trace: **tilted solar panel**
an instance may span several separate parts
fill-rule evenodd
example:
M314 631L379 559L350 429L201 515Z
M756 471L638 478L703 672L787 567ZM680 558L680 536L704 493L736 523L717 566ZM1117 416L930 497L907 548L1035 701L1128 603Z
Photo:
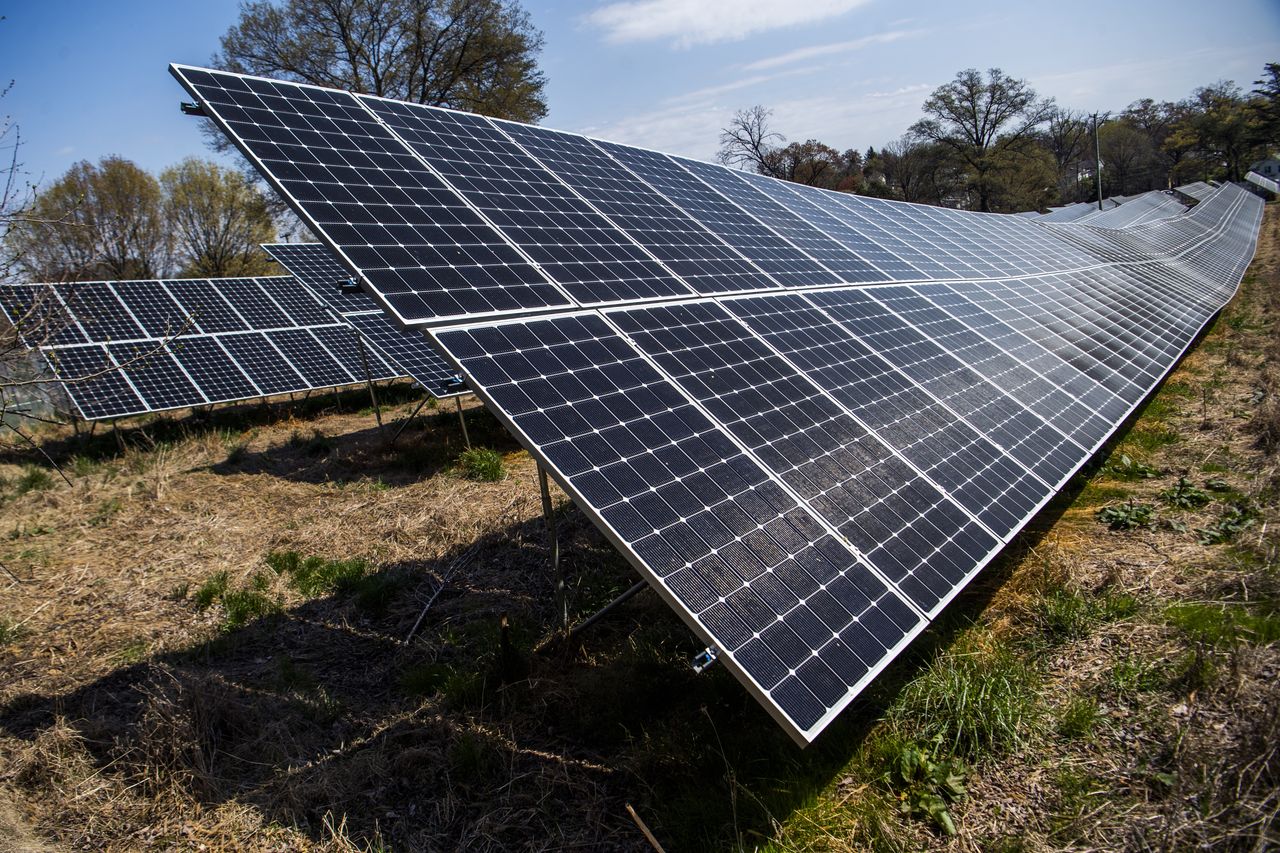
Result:
M1255 241L1261 202L1237 187L1223 187L1190 212L1120 230L925 207L816 189L572 134L274 81L175 66L174 73L398 322L424 327L480 397L794 738L808 743L1076 472L1158 382L1235 289Z
M199 279L11 285L0 288L0 306L31 348L40 351L83 419L98 420L366 381L365 363L357 358L355 330L332 315L290 276L265 278ZM401 374L373 353L368 359L369 379L382 380ZM29 306L40 303L59 306L56 327L41 317L32 317Z
M468 393L455 370L436 351L428 339L420 333L399 329L365 292L352 289L353 277L327 247L317 243L289 243L285 244L264 244L263 249L296 278L316 299L325 304L363 336L365 345L376 351L382 360L398 368L401 373L413 379L434 397L441 399Z

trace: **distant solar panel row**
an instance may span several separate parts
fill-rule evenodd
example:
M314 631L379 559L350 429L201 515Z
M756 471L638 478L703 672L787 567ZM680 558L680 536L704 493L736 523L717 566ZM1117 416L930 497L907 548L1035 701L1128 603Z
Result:
M354 279L325 246L315 243L265 244L264 249L317 299L324 303L363 336L365 343L379 354L384 361L397 367L401 374L412 378L433 396L442 399L467 393L467 389L454 370L436 351L424 335L400 330L368 295L354 287Z
M398 322L425 327L473 388L694 630L798 742L811 741L1055 492L1156 384L1233 291L1253 250L1261 204L1237 187L1224 188L1187 214L1121 231L923 207L830 192L565 133L287 83L175 66L174 73Z
M1183 213L1187 209L1170 193L1159 191L1152 191L1129 198L1108 210L1093 212L1073 220L1074 224L1116 229L1130 227Z
M1175 191L1187 197L1199 201L1204 200L1214 193L1217 188L1203 181L1197 181L1176 187Z
M289 277L13 285L0 286L0 305L30 346L40 350L83 418L94 420L364 382L366 362L371 380L392 379L402 372L370 351L362 355L356 333Z

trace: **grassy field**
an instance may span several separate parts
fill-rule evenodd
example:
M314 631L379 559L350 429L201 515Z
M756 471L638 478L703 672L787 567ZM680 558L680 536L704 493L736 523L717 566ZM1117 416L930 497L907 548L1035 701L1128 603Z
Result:
M1280 215L1268 208L1259 254L1237 298L1130 424L814 746L800 752L722 668L696 676L687 664L699 645L651 591L642 593L568 647L552 644L555 599L533 462L478 405L466 409L471 440L490 452L464 453L453 406L428 413L389 448L361 392L130 422L86 441L52 428L39 438L71 483L22 446L4 449L0 470L0 850L649 850L626 808L630 803L668 850L1261 850L1280 844L1280 590L1275 525L1280 512ZM635 574L561 495L557 512L574 613L588 614L634 582ZM382 390L391 420L409 415L416 395L403 385Z

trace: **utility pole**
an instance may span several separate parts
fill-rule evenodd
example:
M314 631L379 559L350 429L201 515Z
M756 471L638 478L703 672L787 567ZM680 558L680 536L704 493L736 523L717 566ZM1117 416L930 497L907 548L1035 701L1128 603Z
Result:
M1098 200L1097 201L1099 211L1103 210L1102 179L1101 172L1102 166L1100 156L1100 145L1098 127L1099 129L1098 112L1093 113L1093 124L1095 147L1095 174Z

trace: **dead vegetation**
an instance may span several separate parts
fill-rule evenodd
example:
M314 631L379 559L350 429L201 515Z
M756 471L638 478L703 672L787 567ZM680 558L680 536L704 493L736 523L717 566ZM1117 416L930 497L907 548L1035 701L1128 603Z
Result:
M668 849L874 850L1265 849L1279 841L1280 582L1274 529L1280 486L1280 326L1280 218L1269 208L1259 256L1239 297L1132 423L814 747L800 753L723 670L695 677L686 665L697 644L668 610L645 592L563 652L534 654L555 626L554 593L533 463L477 405L468 408L471 441L497 453L464 455L454 413L432 412L389 449L358 394L138 422L85 443L52 429L39 438L73 479L69 488L22 446L1 455L0 579L0 849L427 850L649 849L625 808L630 802ZM630 585L635 576L574 508L561 503L558 520L575 613L588 614ZM1147 506L1146 518L1110 531L1097 512ZM383 392L397 418L417 403L404 387Z

